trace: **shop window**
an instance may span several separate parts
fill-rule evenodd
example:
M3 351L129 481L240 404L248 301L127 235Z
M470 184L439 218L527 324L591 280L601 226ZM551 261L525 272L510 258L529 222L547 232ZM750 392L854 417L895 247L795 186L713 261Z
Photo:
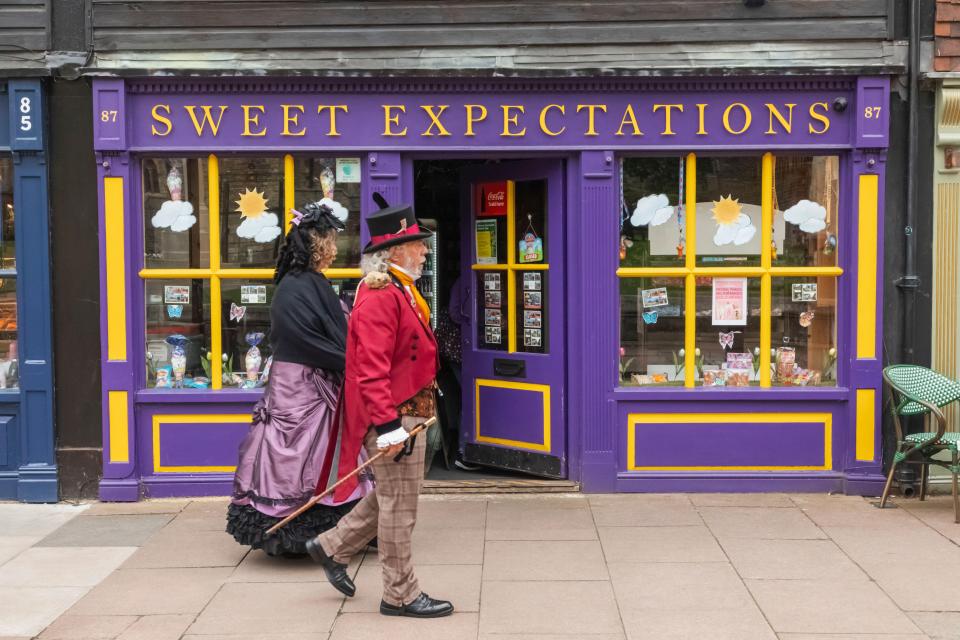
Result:
M19 372L17 346L17 337L18 319L16 294L17 290L14 224L15 216L13 186L14 173L12 159L0 156L0 389L15 388L19 386Z
M359 228L360 199L359 160L348 158L338 170L344 179L337 183L338 158L248 157L234 156L222 158L213 155L203 158L145 158L141 160L144 233L144 269L139 273L144 280L146 385L151 388L176 389L260 388L266 382L271 359L269 310L274 290L274 269L284 230L290 223L292 207L327 198L348 227L338 238L339 259L326 273L343 299L350 302L359 278L360 239ZM0 357L4 348L0 327Z
M623 213L620 243L620 350L619 377L621 386L673 385L694 386L833 386L837 379L837 283L842 272L837 258L839 157L831 156L703 157L689 155L684 158L630 158L622 160ZM673 245L675 252L667 259L666 247Z

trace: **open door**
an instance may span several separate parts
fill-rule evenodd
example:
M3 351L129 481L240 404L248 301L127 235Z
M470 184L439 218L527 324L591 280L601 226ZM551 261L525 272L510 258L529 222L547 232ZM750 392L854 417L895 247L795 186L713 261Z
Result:
M463 234L462 253L463 313L470 318L470 330L463 330L462 366L463 414L460 437L465 461L555 478L566 478L564 263L563 160L507 161L493 166L465 169L461 174Z

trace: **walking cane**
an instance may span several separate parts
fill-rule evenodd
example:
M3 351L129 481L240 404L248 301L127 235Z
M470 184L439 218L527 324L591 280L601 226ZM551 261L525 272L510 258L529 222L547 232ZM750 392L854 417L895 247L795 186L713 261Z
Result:
M265 535L269 536L288 524L298 516L309 509L325 497L333 492L340 486L358 474L367 467L380 458L385 455L386 451L381 451L375 455L330 487L321 493L314 496L302 506L266 531ZM407 433L411 439L421 432L426 430L431 426L437 422L437 417L432 417L417 426Z

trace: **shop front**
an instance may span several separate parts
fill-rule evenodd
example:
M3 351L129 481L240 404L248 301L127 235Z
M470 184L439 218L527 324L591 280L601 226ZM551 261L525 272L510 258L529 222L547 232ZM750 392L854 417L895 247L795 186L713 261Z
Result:
M53 432L49 246L43 85L37 80L0 80L0 498L34 502L57 502L58 494Z
M104 470L100 491L102 499L229 494L238 447L270 371L269 310L274 260L292 208L324 198L348 214L336 264L326 273L348 302L358 281L360 249L368 239L361 218L376 211L375 193L391 203L413 201L418 216L436 230L433 259L420 285L438 316L447 309L460 319L462 407L457 445L467 463L578 483L586 491L841 491L872 494L882 482L879 444L881 239L889 83L885 77L858 77L680 80L602 79L563 80L95 79L94 130L101 196L100 207Z

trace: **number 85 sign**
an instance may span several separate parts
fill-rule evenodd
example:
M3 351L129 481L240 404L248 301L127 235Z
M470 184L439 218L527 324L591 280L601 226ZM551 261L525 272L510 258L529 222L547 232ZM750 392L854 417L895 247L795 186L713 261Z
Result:
M9 129L12 135L11 148L15 150L42 150L43 146L42 131L43 131L42 96L40 84L35 81L10 81L8 85L9 103Z

